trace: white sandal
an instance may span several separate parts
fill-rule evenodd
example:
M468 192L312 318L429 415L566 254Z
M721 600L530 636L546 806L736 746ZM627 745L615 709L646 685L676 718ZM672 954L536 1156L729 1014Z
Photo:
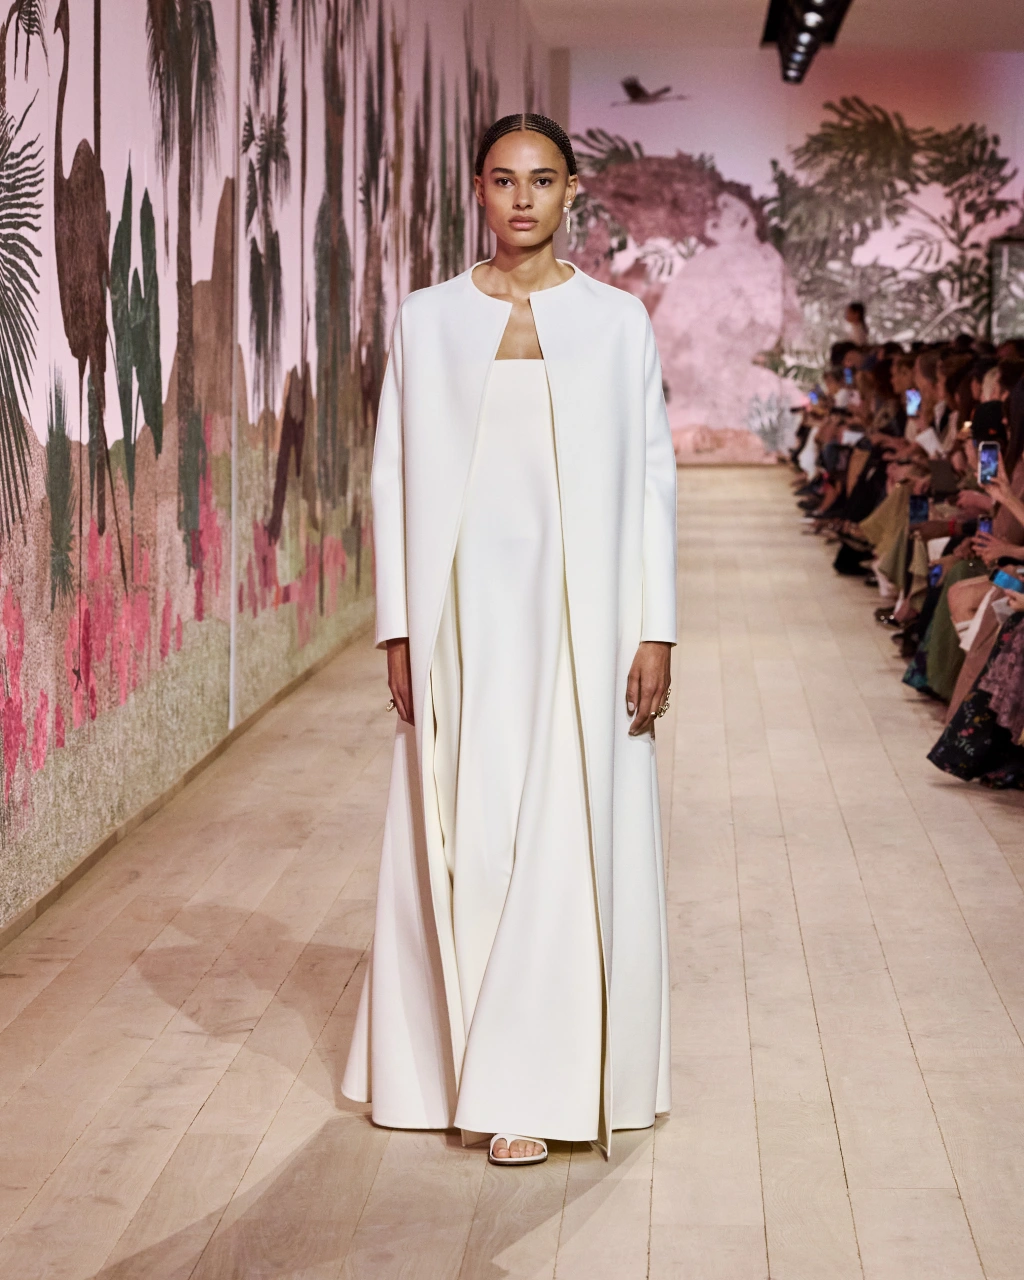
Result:
M489 1161L496 1165L529 1165L544 1162L548 1156L547 1144L542 1140L535 1138L525 1138L521 1135L505 1133L495 1133L489 1144ZM543 1148L542 1153L530 1156L510 1157L501 1158L494 1155L495 1143L503 1139L510 1150L513 1141L528 1141L537 1143Z

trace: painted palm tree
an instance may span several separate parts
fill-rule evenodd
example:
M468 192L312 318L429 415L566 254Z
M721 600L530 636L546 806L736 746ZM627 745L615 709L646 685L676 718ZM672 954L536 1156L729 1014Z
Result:
M275 222L276 202L288 194L291 169L287 138L287 68L280 42L280 0L249 0L252 47L250 59L250 95L246 106L241 139L242 154L249 157L246 181L245 225L249 240L250 339L253 353L254 400L258 394L262 415L265 501L269 507L269 470L270 420L274 410L281 367L281 335L283 320L283 272L279 232Z
M299 33L300 49L301 104L300 109L300 297L302 310L301 323L301 368L305 379L307 355L309 309L307 303L305 276L306 256L305 247L308 132L307 85L307 61L309 53L316 43L320 13L320 0L292 0L292 21Z
M424 50L421 90L414 109L413 124L411 189L409 204L408 240L410 264L410 289L414 290L430 286L434 281L433 229L436 212L436 197L433 158L433 97L431 52L428 32Z
M366 438L372 438L386 361L386 337L384 325L383 275L384 224L390 207L386 94L387 48L382 0L378 0L374 45L367 47L364 76L362 168L359 193L364 219L364 253L359 310L359 363L361 378L363 429Z
M301 475L307 421L311 412L311 391L307 356L309 310L306 292L305 210L308 134L307 89L307 51L316 39L316 20L319 0L292 0L292 19L299 35L301 91L300 116L300 227L299 246L300 356L298 368L293 368L286 380L286 391L270 513L266 528L269 539L276 544L282 528L290 465L294 457L296 477ZM318 505L315 492L310 492L308 511L311 527L318 527Z
M29 491L27 426L26 421L28 388L35 360L37 326L38 266L39 251L33 240L41 229L43 168L40 138L26 139L21 135L31 105L17 118L7 112L6 51L8 34L14 26L16 71L20 41L24 37L26 76L32 39L38 40L44 50L42 0L15 0L0 28L0 536L10 537L15 524L23 519Z
M64 174L63 127L70 59L70 24L68 0L60 0L54 28L63 38L63 62L58 88L54 138L53 201L54 213L54 241L59 297L66 338L79 370L79 421L87 365L89 372L90 463L95 483L97 522L100 535L106 530L105 485L109 477L123 584L127 590L127 579L105 429L105 383L107 340L106 301L109 276L109 228L104 177L98 156L99 124L99 58L94 58L94 118L96 150L83 138L77 143L69 174ZM99 0L94 0L94 14L99 15ZM79 502L79 523L84 514Z
M317 355L316 437L318 490L325 512L332 512L345 504L349 487L351 448L350 432L356 418L356 383L353 373L352 310L353 274L350 239L345 217L345 162L349 153L347 119L348 90L343 45L349 28L342 0L326 0L322 62L322 78L324 109L324 188L317 214L314 240L315 282L315 328Z
M165 244L167 248L167 176L177 154L177 300L176 387L179 463L179 521L191 565L193 534L198 528L198 478L203 448L202 417L195 400L195 372L192 261L192 196L201 213L206 169L218 160L218 120L223 97L219 52L212 0L146 0L148 71L161 173L165 190Z

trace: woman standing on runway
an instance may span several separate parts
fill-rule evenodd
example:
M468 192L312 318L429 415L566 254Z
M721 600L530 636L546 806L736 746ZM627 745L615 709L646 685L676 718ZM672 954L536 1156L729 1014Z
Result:
M474 190L497 242L495 256L449 281L411 294L399 309L379 413L372 479L379 646L387 646L389 683L399 715L380 871L374 944L342 1089L349 1098L372 1102L373 1121L392 1128L461 1129L466 1143L488 1139L494 1163L532 1163L546 1158L544 1139L596 1142L608 1153L612 1129L648 1127L669 1107L668 972L654 721L667 704L675 620L675 465L653 332L642 303L555 258L552 239L577 192L576 162L568 136L548 118L527 113L498 120L479 144Z

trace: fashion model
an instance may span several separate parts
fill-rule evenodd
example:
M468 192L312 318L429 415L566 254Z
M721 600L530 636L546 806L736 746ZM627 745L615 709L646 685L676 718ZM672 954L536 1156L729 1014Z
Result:
M465 1143L486 1142L495 1164L537 1163L547 1156L545 1140L594 1141L608 1154L612 1129L648 1127L669 1107L668 963L654 724L667 704L675 629L676 476L658 355L646 310L636 297L592 279L554 255L553 237L577 193L577 168L569 138L553 120L529 113L499 119L481 139L474 188L496 242L495 255L452 280L411 294L399 308L380 406L372 476L378 644L384 648L398 724L383 844L373 946L342 1089L350 1099L371 1102L374 1122L395 1128L461 1129Z

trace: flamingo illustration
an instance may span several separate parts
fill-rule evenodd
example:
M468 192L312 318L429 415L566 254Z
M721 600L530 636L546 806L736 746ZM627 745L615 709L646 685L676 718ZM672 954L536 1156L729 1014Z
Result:
M687 100L687 95L675 94L670 97L672 86L665 86L653 91L647 90L634 74L623 79L620 83L627 96L624 101L613 102L612 106L625 105L649 105L661 102Z

